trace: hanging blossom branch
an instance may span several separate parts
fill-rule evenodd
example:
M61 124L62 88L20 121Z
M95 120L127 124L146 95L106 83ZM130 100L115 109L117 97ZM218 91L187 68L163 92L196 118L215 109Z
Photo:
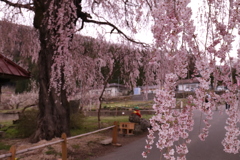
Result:
M57 10L57 14L53 12L54 11L50 9L54 7L55 3L51 1L49 9L47 13L49 14L48 18L45 19L45 23L48 23L50 27L51 25L50 32L54 32L58 33L54 37L50 37L50 40L54 42L51 43L56 45L52 47L55 47L55 51L53 56L53 60L54 62L51 67L51 79L50 88L54 88L58 91L65 90L67 90L67 84L71 84L71 76L69 75L73 75L72 60L72 55L69 50L70 48L71 39L74 32L75 26L74 22L73 22L77 17L75 11L76 7L75 6L72 2L68 2L60 4L62 6ZM69 17L67 18L64 17Z
M239 116L240 112L239 111L239 105L240 105L239 101L238 88L237 84L233 80L232 70L233 64L232 57L230 57L230 53L237 52L233 50L234 48L233 43L236 39L235 38L235 34L233 34L235 29L239 29L239 4L237 1L233 2L234 1L229 1L229 5L226 1L219 1L223 5L218 5L213 0L210 5L214 6L215 11L219 17L215 15L211 17L211 21L214 25L215 31L212 35L213 38L215 38L212 43L208 49L208 53L212 53L214 57L220 58L220 61L223 65L219 67L220 69L215 71L214 79L218 81L222 81L222 84L228 88L227 92L221 95L217 101L228 104L232 107L225 112L229 116L226 122L227 126L225 127L226 131L225 137L222 143L224 147L224 151L229 153L233 153L235 154L240 152L240 142L238 139L240 131L237 125L240 121ZM236 67L237 73L239 76L239 67ZM228 21L224 21L225 17L229 17ZM218 44L218 47L211 47L217 44ZM218 21L215 19L219 18L223 18ZM228 5L230 6L230 9L226 8ZM239 63L239 56L238 59L236 63ZM238 31L238 36L240 34ZM229 12L226 11L229 10Z
M188 152L187 144L191 141L188 137L188 131L191 131L193 124L192 111L196 109L202 112L205 118L203 120L205 125L199 135L200 140L204 141L208 135L211 126L210 121L213 117L213 110L220 104L230 104L231 108L226 111L229 117L226 121L227 125L225 128L227 132L222 142L225 152L236 154L240 152L240 142L238 139L240 132L237 126L240 121L239 116L240 115L239 108L240 105L238 96L238 89L237 85L234 81L232 73L233 61L229 54L233 51L233 43L235 40L233 29L239 29L239 16L238 12L239 4L236 2L231 5L231 12L226 12L226 1L204 1L207 5L211 6L211 11L204 11L204 18L208 20L207 25L204 21L203 27L205 27L206 35L207 39L203 40L204 44L202 47L198 45L202 37L195 34L195 28L190 20L191 14L190 9L185 6L191 1L184 1L184 3L174 3L177 2L173 0L166 2L159 2L158 7L152 12L155 19L155 24L153 28L154 35L157 47L169 51L168 56L175 58L175 74L167 74L165 82L164 89L159 91L156 95L154 109L156 114L150 121L153 128L149 129L149 133L147 141L146 150L142 153L143 157L147 157L155 138L154 132L158 132L159 139L156 143L157 146L164 154L165 159L178 160L185 160ZM187 98L191 106L188 104L181 109L177 110L173 112L173 109L176 105L176 100L174 100L174 89L176 81L180 78L185 78L185 60L184 55L190 48L196 59L196 70L195 75L200 83L199 88L195 90L195 96L190 96ZM208 99L208 103L205 102L206 93L209 93L211 82L210 75L214 75L214 87L220 82L228 88L227 92L219 96L215 92L210 92L211 97ZM183 143L174 147L173 142L181 140ZM217 57L222 65L217 66L216 61ZM238 74L240 73L239 64L236 68ZM223 21L229 15L229 22ZM238 58L240 57L240 50L238 50ZM173 133L177 133L175 140ZM172 8L178 8L177 12ZM238 59L236 64L240 63ZM188 28L184 29L186 25Z
M167 51L168 57L170 59L173 61L174 69L173 73L167 74L165 80L164 86L163 87L164 89L159 90L155 98L155 104L152 106L156 113L156 115L151 118L150 121L152 127L149 131L148 139L146 140L147 144L145 147L147 149L141 154L146 158L151 149L155 139L154 132L157 132L158 136L158 140L156 143L157 148L162 152L165 159L175 160L176 156L178 160L182 160L186 159L186 155L188 152L187 144L191 143L188 132L192 130L194 124L192 111L196 108L188 104L181 109L177 109L176 104L175 91L176 85L176 81L183 78L187 77L187 69L188 63L186 59L187 57L188 51L186 46L192 46L195 44L192 40L194 33L193 25L190 20L191 14L191 10L186 7L190 1L185 1L181 3L177 3L174 1L169 1L167 2L159 2L153 10L153 15L155 19L155 24L153 28L154 35L156 42L156 46L163 50ZM178 146L173 143L177 141L179 141ZM188 29L184 29L187 25ZM189 40L189 42L183 41L185 40ZM181 12L182 14L177 13Z

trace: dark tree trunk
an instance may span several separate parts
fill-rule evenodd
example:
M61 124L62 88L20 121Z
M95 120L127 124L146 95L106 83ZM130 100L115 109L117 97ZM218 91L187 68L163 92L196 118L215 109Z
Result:
M67 25L76 21L75 17L70 15L69 17L68 13L63 13L64 18L68 21L60 27L58 21L53 21L50 26L48 21L57 17L59 13L58 8L63 7L62 3L67 3L71 1L66 2L61 0L54 0L54 6L58 9L49 11L50 1L41 0L37 1L34 1L35 11L34 23L34 27L39 30L39 37L41 45L41 49L39 53L38 63L39 71L39 85L40 89L39 94L39 109L38 124L37 129L35 133L31 138L31 142L36 142L42 139L49 140L55 137L61 137L62 133L70 134L69 121L70 123L70 113L69 104L67 98L66 91L64 88L64 65L62 65L60 69L61 73L60 77L56 80L54 80L54 83L58 83L59 88L57 89L51 86L52 70L52 66L54 62L54 56L59 55L58 50L61 44L57 42L53 39L59 38L63 34L67 33L58 32L59 27L63 30L69 30L73 29L71 25ZM65 44L65 48L69 48L69 44L72 39L73 33L68 34L63 36L67 36L69 43ZM66 4L64 9L69 8ZM66 56L64 52L64 56Z
M69 105L67 100L66 91L62 89L60 90L60 94L53 88L49 88L51 73L52 53L50 49L45 49L41 46L42 48L39 54L39 85L40 89L39 94L39 107L38 128L35 134L34 134L32 138L32 142L36 142L42 139L50 140L55 137L61 137L62 132L63 133L67 133L65 134L69 135L69 128L70 114Z
M103 89L99 97L99 101L98 116L98 127L100 130L101 126L101 121L100 116L101 118L101 112L103 99L103 95L107 86L107 85L109 81L113 75L113 71L112 71L109 73L108 74L105 79L103 85Z

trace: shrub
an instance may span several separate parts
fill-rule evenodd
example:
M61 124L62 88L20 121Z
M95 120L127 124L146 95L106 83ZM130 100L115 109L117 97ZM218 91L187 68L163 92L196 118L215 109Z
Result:
M19 120L18 119L15 125L15 126L8 127L5 132L6 132L6 137L9 138L24 138L29 137L34 133L37 128L37 120L38 110L31 109L33 110L26 110L24 113L24 115L20 115ZM83 128L83 124L84 116L82 113L78 112L77 113L71 114L70 117L70 129L81 129Z
M71 114L70 117L70 128L73 129L81 129L83 126L84 115L80 112L76 112L78 113Z
M15 128L17 127L11 126L10 127L9 126L5 132L5 133L4 137L9 138L17 138L19 134L18 135L18 130Z
M20 115L18 122L16 124L16 128L18 132L18 137L24 138L27 137L31 136L33 134L37 127L37 119L38 111L36 110L26 110L24 113L24 115Z
M103 109L107 109L108 107L107 106L103 106Z
M9 150L11 146L9 145L3 144L5 143L0 142L0 150Z

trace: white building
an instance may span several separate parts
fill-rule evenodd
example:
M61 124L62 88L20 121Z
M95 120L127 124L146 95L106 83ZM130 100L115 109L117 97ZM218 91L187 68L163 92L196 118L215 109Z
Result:
M108 84L108 85L105 89L103 96L103 97L107 98L105 97L114 97L126 95L128 92L128 88L124 85L119 84L115 83L110 83L112 84ZM100 95L102 91L102 89L94 89L90 90L90 95L95 96L100 96Z
M185 79L183 80L179 80L177 83L177 91L193 91L197 88L198 88L200 82L196 79Z
M154 86L143 86L141 87L141 91L143 94L146 93L154 93L155 94L158 89L159 91L160 87L157 85L152 85Z

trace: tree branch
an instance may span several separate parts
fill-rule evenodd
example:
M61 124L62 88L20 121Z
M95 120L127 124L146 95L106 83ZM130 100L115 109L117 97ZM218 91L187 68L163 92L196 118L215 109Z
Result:
M33 3L23 4L10 2L9 0L0 0L2 2L3 2L8 5L15 8L22 8L27 9L33 11L34 11Z
M132 39L129 37L124 33L117 27L113 24L109 22L96 21L96 20L85 19L84 22L90 23L94 23L100 25L107 25L112 27L113 28L111 32L112 34L113 30L116 30L118 34L120 34L124 37L129 41L134 43L139 44L145 47L150 46L147 44L142 42L136 41Z
M146 0L146 2L152 12L152 5L148 2L150 1Z
M33 103L35 104L31 104L26 106L22 109L21 114L24 115L25 110L28 108L35 106L37 106L37 103Z

